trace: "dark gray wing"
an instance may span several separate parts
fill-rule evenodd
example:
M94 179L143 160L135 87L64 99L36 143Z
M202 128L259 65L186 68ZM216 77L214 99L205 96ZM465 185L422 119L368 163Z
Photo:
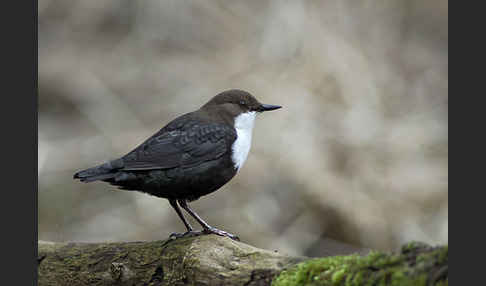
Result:
M170 128L164 128L157 133L131 152L122 158L124 165L123 170L138 170L165 169L177 167L189 167L197 165L203 162L217 159L230 150L232 144L236 138L236 131L230 126L220 123L211 123L197 124L194 122L185 122L185 124L179 125L176 129Z

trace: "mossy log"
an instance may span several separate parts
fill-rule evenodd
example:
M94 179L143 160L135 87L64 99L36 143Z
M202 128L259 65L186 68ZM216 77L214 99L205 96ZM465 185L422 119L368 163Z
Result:
M305 260L305 257L292 257L280 254L276 252L261 249L217 235L206 235L195 237L181 238L174 240L147 242L91 243L61 243L39 242L38 247L38 277L39 285L269 285L273 277L285 268Z
M281 254L275 251L264 250L214 234L173 240L146 242L86 243L55 243L38 241L38 285L270 285L274 279L274 284L283 285L308 285L309 281L321 283L325 281L339 284L314 284L317 285L342 285L357 267L336 267L340 262L341 266L351 265L349 259L357 259L359 255L329 257L326 264L307 257L293 257ZM380 260L375 257L374 262L376 266L364 263L358 264L376 272L385 268L390 269L390 263L395 266L394 271L398 271L396 258L385 263L384 257ZM424 257L422 249L422 255L429 265L436 265L440 259L435 256ZM444 266L441 271L427 274L438 276L437 281L444 281ZM447 253L441 252L440 261L447 267ZM367 272L359 274L361 281L374 277ZM411 275L408 268L399 275L406 276ZM415 251L415 247L406 248L409 253ZM341 257L353 257L346 260L334 260ZM421 267L420 271L433 271L428 268ZM335 275L333 271L338 271L340 275ZM402 251L402 255L409 255ZM447 279L447 268L445 273Z
M311 259L298 264L280 273L272 282L272 286L291 286L302 285L319 286L336 285L357 286L361 285L420 286L426 286L430 285L443 286L448 285L448 246L434 247L418 242L412 242L403 246L400 253L385 253L377 251L371 251L367 256L353 255Z

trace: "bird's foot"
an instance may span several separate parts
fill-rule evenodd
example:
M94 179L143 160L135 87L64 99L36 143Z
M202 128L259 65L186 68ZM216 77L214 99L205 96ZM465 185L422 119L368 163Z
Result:
M221 236L225 236L230 238L236 241L240 241L239 237L230 233L211 227L212 228L204 229L203 232L207 234L212 234L210 233L216 234Z
M203 234L203 232L201 231L186 231L188 232L180 233L175 233L170 234L169 238L171 239L175 239L185 237L193 237L198 236Z

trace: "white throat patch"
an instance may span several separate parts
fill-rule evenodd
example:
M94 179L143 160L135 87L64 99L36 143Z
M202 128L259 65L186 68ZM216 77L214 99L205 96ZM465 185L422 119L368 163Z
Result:
M252 133L254 122L256 116L256 112L248 112L238 115L235 119L234 126L237 132L237 138L232 146L232 160L238 172L246 160L251 147Z

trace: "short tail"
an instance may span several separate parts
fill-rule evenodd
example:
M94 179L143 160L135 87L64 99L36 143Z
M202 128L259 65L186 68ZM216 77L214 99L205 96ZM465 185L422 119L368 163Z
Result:
M105 163L95 167L80 171L75 173L73 177L75 179L80 179L81 182L86 182L86 183L99 180L107 180L115 177L116 173L123 168L123 160L117 159Z

